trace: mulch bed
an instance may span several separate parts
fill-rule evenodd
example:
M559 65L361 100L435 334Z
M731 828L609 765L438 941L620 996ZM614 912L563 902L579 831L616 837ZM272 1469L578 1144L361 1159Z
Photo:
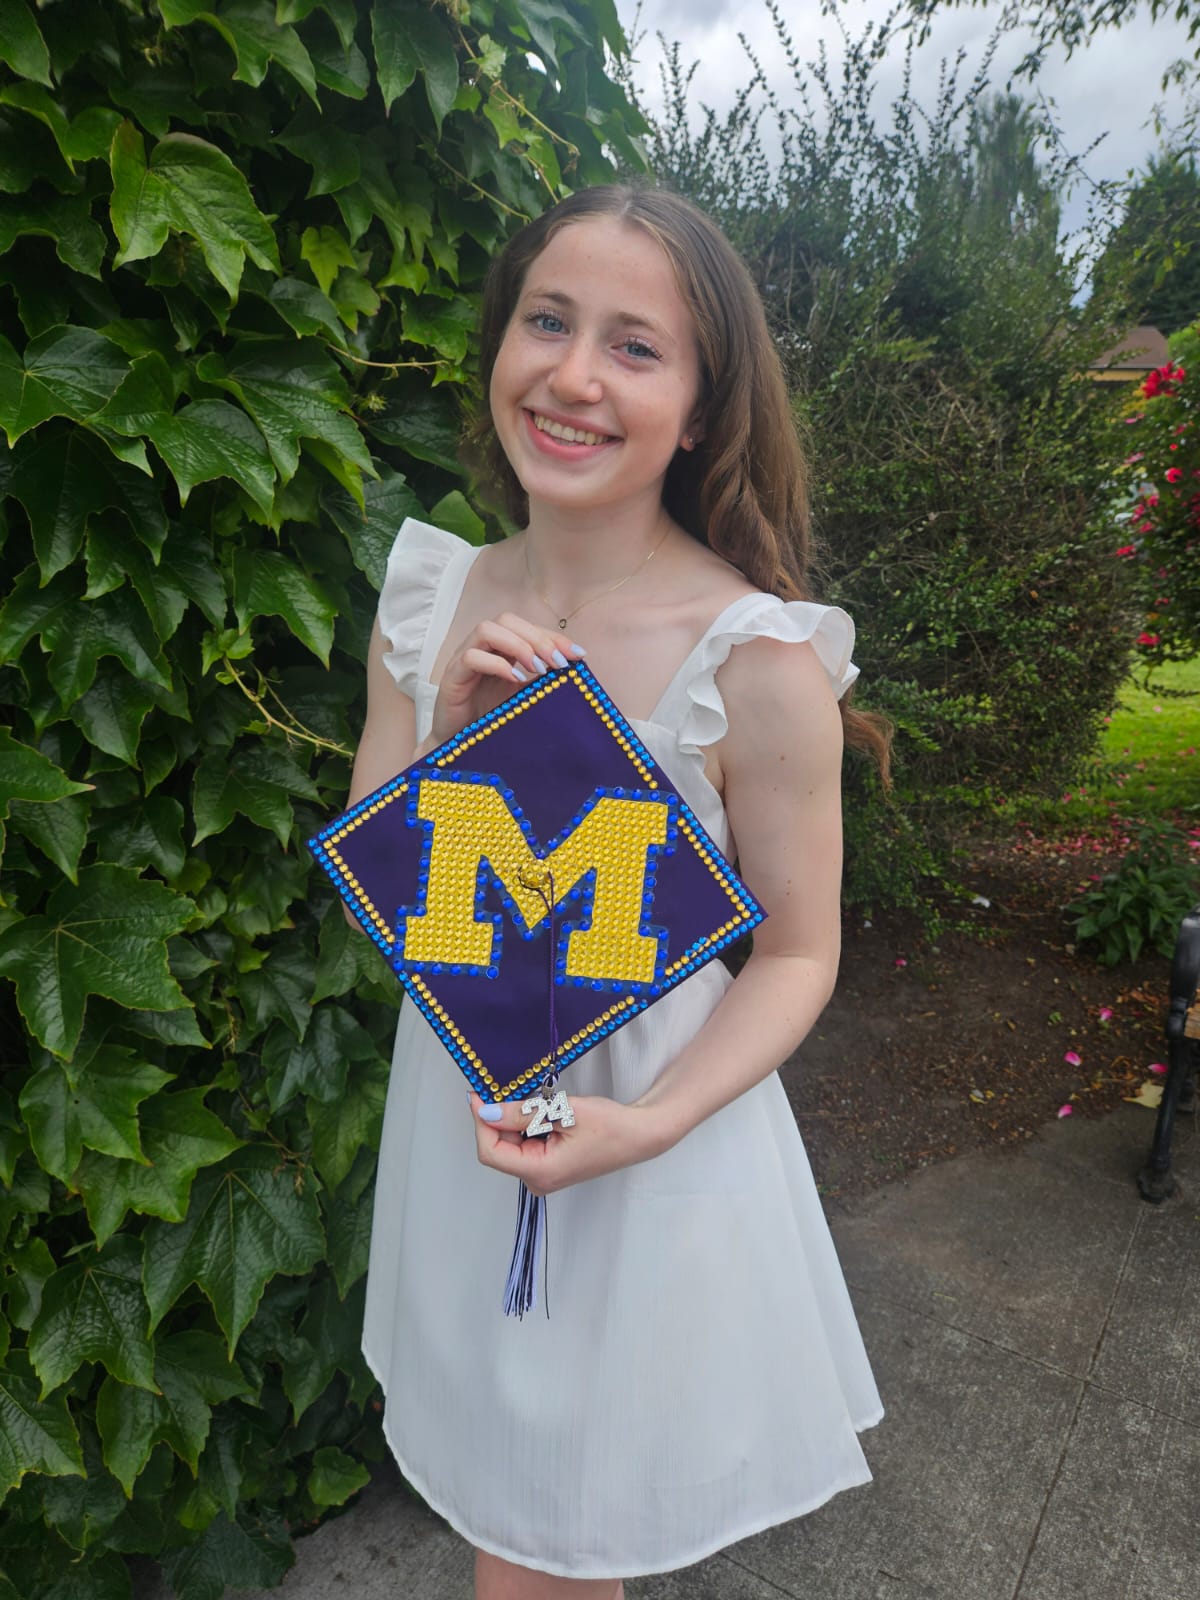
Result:
M1113 835L1044 840L1027 831L1008 841L978 844L961 876L968 896L957 903L952 920L970 927L929 940L912 914L889 913L865 922L861 914L847 913L841 974L836 996L795 1058L783 1070L783 1079L824 1196L850 1198L920 1168L977 1148L1026 1140L1070 1106L1070 1116L1098 1117L1140 1089L1151 1063L1164 1061L1163 1033L1169 962L1154 954L1112 969L1103 967L1084 948L1076 952L1061 907L1119 859L1120 840ZM1153 1111L1145 1111L1147 1146L1153 1130Z

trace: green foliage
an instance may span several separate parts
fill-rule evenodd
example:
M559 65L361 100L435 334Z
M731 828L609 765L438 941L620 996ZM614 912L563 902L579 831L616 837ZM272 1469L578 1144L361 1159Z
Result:
M1066 908L1078 942L1094 947L1097 957L1104 966L1135 960L1145 948L1169 958L1173 951L1181 918L1190 911L1200 893L1200 864L1190 855L1188 835L1167 821L1143 824L1135 833L1134 842L1117 869Z
M0 539L10 583L0 614L0 852L0 1028L6 1076L0 1095L0 1494L0 1594L86 1597L129 1595L125 1555L153 1555L185 1600L278 1581L290 1563L289 1533L352 1496L381 1447L371 1379L357 1350L375 1164L395 992L374 951L351 933L300 844L342 802L363 705L365 643L389 543L405 514L425 515L476 541L486 530L463 495L456 451L482 273L507 233L566 189L610 176L608 147L635 161L640 121L603 64L624 42L611 4L435 0L0 0Z
M1164 151L1154 157L1129 191L1122 220L1107 242L1094 270L1094 281L1103 288L1113 283L1124 297L1129 321L1153 326L1166 335L1177 333L1196 320L1200 305L1200 176L1193 153Z
M1057 196L1068 175L1053 156L1052 132L1014 98L991 98L984 80L963 87L947 67L938 103L926 117L907 81L884 118L875 80L884 45L877 30L850 45L837 76L825 59L803 66L776 7L771 6L795 81L795 97L774 99L779 155L767 154L753 80L727 118L692 123L688 79L677 50L667 56L667 114L652 131L652 158L676 185L714 212L741 249L763 294L813 465L813 496L824 567L818 592L845 605L858 622L863 704L885 712L897 726L896 802L886 801L863 763L855 762L847 817L849 898L867 903L918 903L922 880L942 870L952 832L1000 798L1029 792L1059 794L1088 756L1126 670L1136 615L1126 569L1112 559L1110 393L1078 376L1111 338L1103 299L1073 307L1077 262L1057 242Z

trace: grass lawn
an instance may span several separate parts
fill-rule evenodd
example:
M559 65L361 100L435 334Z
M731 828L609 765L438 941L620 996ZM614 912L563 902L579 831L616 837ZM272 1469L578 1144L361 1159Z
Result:
M1126 821L1168 816L1188 827L1200 822L1200 660L1155 667L1148 681L1142 673L1125 681L1118 706L1107 725L1102 746L1080 784L1058 800L1026 801L1005 812L1044 830L1088 828L1120 818Z

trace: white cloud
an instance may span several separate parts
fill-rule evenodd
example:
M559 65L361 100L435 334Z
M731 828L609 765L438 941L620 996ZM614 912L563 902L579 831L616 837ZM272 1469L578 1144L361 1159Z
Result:
M1078 157L1090 150L1083 167L1092 180L1119 179L1143 165L1159 143L1152 125L1153 107L1164 98L1160 85L1163 72L1174 59L1192 55L1185 24L1168 17L1153 22L1144 8L1124 28L1104 30L1069 59L1060 49L1051 54L1034 84L1017 83L1018 93L1044 95L1052 102L1068 149ZM691 101L725 111L752 70L738 36L742 34L786 104L792 93L791 76L763 0L643 0L639 25L643 34L636 77L651 107L660 105L656 32L681 43L684 63L699 62L691 87ZM918 99L929 105L936 94L940 61L961 49L967 54L961 82L966 83L981 64L1001 7L947 9L937 16L929 39L917 54L913 80ZM800 59L812 59L823 39L834 61L842 56L837 22L822 14L820 0L786 0L783 8ZM1001 90L1026 50L1028 35L1012 34L1001 41L990 73L992 85ZM878 69L876 105L881 112L899 90L903 69L902 50L895 44ZM852 0L842 9L848 34L855 36L888 13L888 0ZM1086 186L1082 184L1066 206L1064 220L1068 228L1080 225L1086 208ZM635 0L617 0L626 29L633 26Z

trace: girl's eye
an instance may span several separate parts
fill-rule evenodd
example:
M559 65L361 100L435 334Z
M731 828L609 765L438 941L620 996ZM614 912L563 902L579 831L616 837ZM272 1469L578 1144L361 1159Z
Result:
M565 326L561 319L556 313L546 310L532 311L525 320L541 332L556 334L565 331Z
M631 337L624 341L621 347L626 353L640 360L656 360L660 359L657 351L643 340Z

